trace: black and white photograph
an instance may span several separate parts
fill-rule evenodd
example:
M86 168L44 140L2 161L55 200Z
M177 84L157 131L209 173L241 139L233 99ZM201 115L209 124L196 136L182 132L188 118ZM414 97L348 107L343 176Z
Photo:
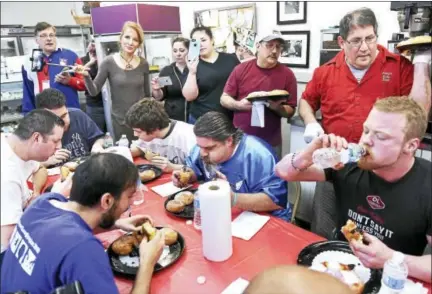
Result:
M290 67L305 68L309 68L309 57L310 35L310 31L282 31L281 33L285 41L283 49L279 61L284 64Z
M276 1L277 9L277 24L281 25L282 24L293 24L306 23L307 7L307 1Z

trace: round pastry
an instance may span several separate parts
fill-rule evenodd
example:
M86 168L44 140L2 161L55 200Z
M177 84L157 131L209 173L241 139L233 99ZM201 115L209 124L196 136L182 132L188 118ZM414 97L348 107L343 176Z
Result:
M159 153L155 153L150 150L146 150L144 155L145 159L149 160L150 161L154 158L152 157L159 156L160 156Z
M276 96L289 95L289 92L285 90L273 90L268 93L270 97L271 96Z
M112 249L116 254L121 255L129 255L132 251L134 246L136 246L138 240L132 235L125 235L114 241L112 245Z
M260 97L267 96L268 94L268 92L264 91L258 91L250 93L249 93L247 97L245 98L249 98Z
M174 199L177 200L181 201L184 205L188 205L192 204L194 200L194 196L192 192L186 191L185 191L177 194Z
M179 174L179 181L182 186L186 186L189 182L191 177L191 172L187 170L184 170L182 169Z
M149 170L144 170L144 171L139 173L139 174L141 181L146 181L154 179L156 176L155 172L151 169L147 169Z
M165 245L169 246L177 242L178 237L178 233L170 228L162 228L160 231L164 233L165 243Z
M74 172L78 166L79 164L76 162L68 162L63 165L68 168L70 171Z
M185 206L182 201L176 200L169 200L166 205L166 209L171 212L178 213L183 211L185 207Z

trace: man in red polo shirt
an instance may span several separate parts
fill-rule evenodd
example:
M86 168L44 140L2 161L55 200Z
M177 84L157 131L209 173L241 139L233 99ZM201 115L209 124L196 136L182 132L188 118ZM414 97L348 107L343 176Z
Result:
M327 63L316 69L299 102L299 112L306 125L304 136L307 142L324 133L332 133L344 138L349 142L358 143L363 131L363 124L373 105L376 100L387 97L408 95L419 103L428 112L430 108L430 85L428 64L430 60L430 50L414 57L414 67L409 60L399 55L391 53L385 48L377 43L378 24L373 11L367 8L362 8L346 14L340 22L340 34L338 41L342 51ZM336 206L333 187L326 183L317 183L313 208L312 231L329 238L336 216L335 212ZM321 126L316 120L315 112L321 108L322 118Z
M252 60L243 62L234 69L225 85L224 92L221 98L221 103L224 107L234 111L234 125L238 127L248 134L256 136L262 139L272 146L279 158L281 158L281 146L282 142L281 131L281 117L289 118L295 113L295 109L297 105L297 81L292 71L284 65L278 62L285 41L279 31L273 31L257 38L257 58ZM245 97L252 92L261 91L271 91L276 89L289 91L290 97L285 101L269 101L269 105L264 109L264 127L251 126L252 109L252 105Z

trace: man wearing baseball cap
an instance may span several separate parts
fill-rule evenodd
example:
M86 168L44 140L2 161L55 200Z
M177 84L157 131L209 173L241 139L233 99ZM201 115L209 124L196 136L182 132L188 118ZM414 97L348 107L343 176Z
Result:
M281 117L289 118L294 114L297 103L297 82L293 72L286 66L277 62L280 56L284 45L284 39L278 30L273 30L263 34L255 39L257 52L257 58L252 60L246 61L235 67L226 84L221 99L221 104L226 108L234 111L234 125L238 127L248 134L256 136L262 139L272 146L278 156L281 157L281 147L282 143L281 128ZM250 93L260 91L271 91L274 90L285 90L289 92L291 96L287 99L278 101L268 101L268 105L264 110L264 127L251 126L252 108L251 102L245 99Z

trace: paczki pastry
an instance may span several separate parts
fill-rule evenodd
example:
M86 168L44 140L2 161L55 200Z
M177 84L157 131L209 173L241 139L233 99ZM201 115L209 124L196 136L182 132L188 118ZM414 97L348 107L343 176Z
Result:
M159 156L161 155L159 153L155 153L150 150L146 150L144 154L145 159L149 160L150 161L154 158L152 157Z
M144 170L144 171L139 173L139 174L141 181L146 181L154 179L156 176L155 172L151 169L147 169L149 170Z
M363 240L363 236L362 232L358 229L356 225L352 220L348 220L346 224L341 228L341 232L343 233L346 239L350 242L353 240L360 241L362 242Z
M171 212L176 213L182 212L185 208L185 206L182 201L176 200L169 200L166 205L166 209Z
M70 173L71 172L69 168L65 166L61 166L60 169L61 178L61 182L65 181L68 176Z
M71 161L70 162L66 162L63 166L67 167L70 171L74 172L78 166L79 164L79 163Z
M165 245L169 246L177 242L178 237L178 233L172 229L170 228L162 228L160 231L164 233L165 243Z
M181 201L184 205L188 205L192 204L194 200L194 196L192 192L186 191L185 191L177 194L174 198L176 200L177 200Z
M267 91L269 92L264 91L260 91L249 93L247 97L245 98L253 98L271 96L276 96L289 95L289 92L285 90L279 90L275 89L277 90Z
M181 170L179 174L179 182L181 186L185 186L188 185L189 182L192 175L190 171L184 166Z

